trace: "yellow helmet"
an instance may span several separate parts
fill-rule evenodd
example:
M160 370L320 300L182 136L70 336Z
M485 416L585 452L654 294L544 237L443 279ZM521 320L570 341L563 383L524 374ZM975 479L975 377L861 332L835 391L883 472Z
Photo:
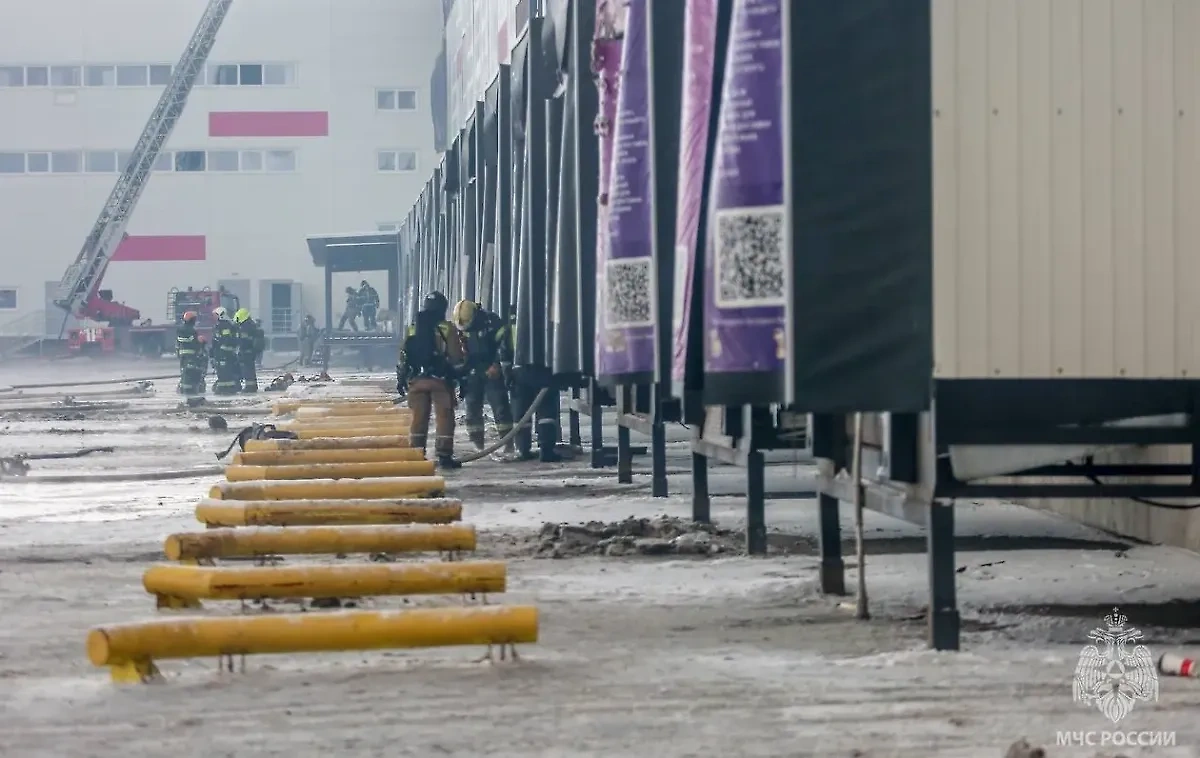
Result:
M477 303L470 300L465 299L458 302L454 307L452 317L454 323L458 329L466 331L471 325L479 307Z
M244 308L240 308L234 315L234 321L239 324L245 322L250 319L250 313L248 309Z

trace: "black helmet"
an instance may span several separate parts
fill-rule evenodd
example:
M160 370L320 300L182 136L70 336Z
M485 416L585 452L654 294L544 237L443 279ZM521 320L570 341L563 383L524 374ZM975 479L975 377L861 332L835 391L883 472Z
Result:
M438 291L434 291L427 295L424 300L422 307L423 311L436 313L443 318L448 307L448 301L445 295Z

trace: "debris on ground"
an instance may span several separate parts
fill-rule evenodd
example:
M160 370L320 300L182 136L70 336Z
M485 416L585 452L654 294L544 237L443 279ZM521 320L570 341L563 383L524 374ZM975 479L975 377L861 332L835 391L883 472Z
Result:
M213 431L228 431L228 425L227 421L223 416L217 415L208 416L208 428Z
M1011 745L1005 753L1005 758L1046 758L1046 753L1045 749L1039 746L1033 746L1024 737Z
M710 556L741 553L744 539L739 533L710 524L697 523L681 518L661 516L654 518L630 518L614 523L592 522L581 524L545 523L535 538L534 556L541 558L563 558L587 555L601 555L610 557L671 555Z
M269 392L277 392L286 390L296 381L294 376L289 372L276 377L266 386L264 391Z

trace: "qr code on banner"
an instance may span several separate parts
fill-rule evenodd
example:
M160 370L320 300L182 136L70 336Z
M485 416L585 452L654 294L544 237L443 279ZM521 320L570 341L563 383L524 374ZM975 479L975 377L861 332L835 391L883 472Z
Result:
M609 260L606 264L604 278L604 291L606 327L627 327L653 325L655 320L651 274L652 258L642 258Z
M739 308L786 304L784 232L785 206L767 207L726 209L716 212L715 246L716 306L724 308Z

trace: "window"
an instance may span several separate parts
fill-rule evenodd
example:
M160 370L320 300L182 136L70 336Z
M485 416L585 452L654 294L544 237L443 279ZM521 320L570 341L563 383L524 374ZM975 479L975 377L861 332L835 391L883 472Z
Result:
M77 173L81 171L82 167L82 160L81 153L77 151L55 151L51 153L51 169L52 173Z
M5 310L12 310L17 308L17 292L16 288L0 288L0 309Z
M289 64L267 64L263 66L263 84L270 86L285 86L295 84L295 69L293 65Z
M25 173L25 155L22 153L14 153L0 152L0 174L21 174Z
M415 111L417 107L417 94L415 90L407 89L379 89L376 93L377 100L376 104L377 110L392 111Z
M213 64L208 67L207 83L211 85L226 86L236 86L238 83L238 65L217 64Z
M271 172L276 173L296 172L298 165L297 150L276 149L221 150L171 150L159 152L152 169L156 172L193 173L211 172L232 173L240 172L251 173ZM132 155L130 150L79 150L12 152L0 152L0 175L31 174L109 174L127 171Z
M209 171L230 172L235 172L239 170L239 155L237 151L209 151L207 159Z
M382 150L377 153L377 169L382 172L412 172L417 170L417 155L415 151L409 150Z
M25 80L25 71L23 67L17 66L0 66L0 87L20 87L24 86Z
M80 66L52 66L50 69L50 80L51 86L58 87L76 87L80 86L82 79Z
M35 87L44 87L49 85L50 80L48 67L44 66L27 66L25 72L26 86Z
M291 172L296 170L296 155L294 151L288 150L268 150L265 154L265 170L273 172Z
M174 167L175 172L203 172L206 168L206 155L204 151L179 151L175 152Z
M116 82L116 76L115 67L111 66L87 66L85 70L85 85L89 87L105 87L114 86Z
M88 151L85 155L85 170L90 173L112 173L117 171L117 157L115 151Z
M241 171L246 172L257 172L262 171L264 167L262 151L254 150L243 150L241 153Z
M172 72L172 66L168 64L149 65L149 84L152 86L164 86L168 84L170 80Z
M148 85L148 67L144 65L127 65L123 66L118 66L116 70L116 82L117 86L136 86L143 87Z
M27 171L30 173L48 173L50 170L50 154L45 152L32 152L27 154Z
M254 64L241 64L239 67L240 71L239 76L239 84L243 86L261 86L263 83L263 66Z

